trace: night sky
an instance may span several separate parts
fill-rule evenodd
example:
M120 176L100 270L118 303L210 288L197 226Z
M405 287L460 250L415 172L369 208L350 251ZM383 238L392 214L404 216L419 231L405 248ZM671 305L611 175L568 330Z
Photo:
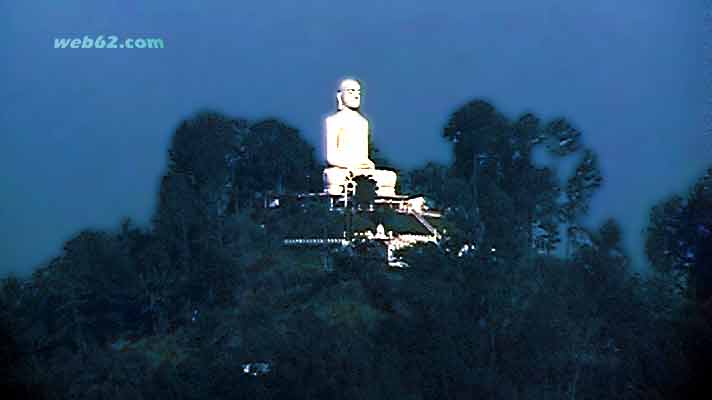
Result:
M300 129L307 140L320 149L322 117L334 111L334 92L339 79L350 74L364 82L363 112L371 122L375 141L386 157L402 168L418 167L428 160L449 162L450 147L440 136L447 117L468 99L485 98L511 118L530 111L547 120L561 115L571 120L598 155L607 181L593 202L591 225L611 216L622 222L630 255L642 266L641 233L650 205L671 193L686 190L712 160L712 136L705 136L706 101L710 99L705 51L710 24L705 19L705 1L699 0L497 1L259 1L123 2L67 1L0 1L0 274L26 274L61 251L62 243L84 228L114 229L124 215L146 225L156 203L159 180L167 164L167 145L179 121L207 108L252 120L274 116ZM162 37L165 49L53 49L54 38L111 35L123 38Z

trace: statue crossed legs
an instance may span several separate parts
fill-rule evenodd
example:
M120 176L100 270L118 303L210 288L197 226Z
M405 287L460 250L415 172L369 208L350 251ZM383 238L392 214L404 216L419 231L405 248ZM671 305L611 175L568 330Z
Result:
M395 196L395 187L397 176L395 172L387 170L351 168L332 167L324 169L324 177L325 191L332 195L340 195L344 194L346 183L352 178L359 176L366 176L376 181L377 188L376 193L377 196Z

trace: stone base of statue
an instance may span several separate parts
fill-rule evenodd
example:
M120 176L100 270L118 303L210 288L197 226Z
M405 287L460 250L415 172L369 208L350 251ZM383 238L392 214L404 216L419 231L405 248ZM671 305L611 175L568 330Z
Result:
M368 177L376 182L376 195L380 197L396 197L395 188L397 177L396 173L388 170L372 169L350 169L338 167L324 168L323 176L324 180L324 192L336 196L345 194L353 178L360 176Z
M440 221L442 215L438 211L429 209L422 195L395 194L396 173L387 170L367 169L360 170L331 167L324 170L325 189L318 193L298 193L273 195L265 197L265 208L278 208L288 204L297 204L306 210L327 210L327 218L323 218L323 214L312 222L319 225L314 233L314 226L292 226L284 234L283 243L286 247L302 249L302 254L319 253L325 269L330 270L329 258L339 252L348 255L382 258L387 266L393 268L407 268L407 264L401 257L398 251L412 246L423 245L438 245L444 231ZM305 235L304 231L312 232Z

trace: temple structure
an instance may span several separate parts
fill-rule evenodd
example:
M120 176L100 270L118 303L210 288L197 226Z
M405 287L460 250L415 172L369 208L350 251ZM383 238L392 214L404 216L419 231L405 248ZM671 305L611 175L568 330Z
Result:
M356 79L345 79L339 84L336 94L336 112L326 118L324 122L325 154L326 167L323 172L324 190L320 193L300 193L291 195L298 202L318 201L327 205L336 224L329 225L338 227L328 231L321 237L286 237L282 243L287 246L333 248L351 247L366 244L380 246L388 265L392 267L403 267L408 266L396 256L396 251L409 246L426 243L438 244L442 234L440 226L440 212L429 209L422 194L406 195L396 193L397 173L391 170L379 169L369 157L369 121L360 113L361 101L361 85ZM265 204L278 205L280 201L267 200Z

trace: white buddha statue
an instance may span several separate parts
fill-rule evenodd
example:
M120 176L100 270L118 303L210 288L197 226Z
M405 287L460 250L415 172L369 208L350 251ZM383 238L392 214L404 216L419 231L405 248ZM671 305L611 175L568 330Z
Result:
M368 157L369 152L368 143L369 126L368 121L359 111L361 99L360 86L359 82L353 79L346 79L341 82L336 95L337 101L337 112L325 119L326 159L329 166L324 171L325 192L334 195L342 195L347 179L362 175L367 176L377 182L376 196L395 196L396 175L393 171L375 169L375 165Z

